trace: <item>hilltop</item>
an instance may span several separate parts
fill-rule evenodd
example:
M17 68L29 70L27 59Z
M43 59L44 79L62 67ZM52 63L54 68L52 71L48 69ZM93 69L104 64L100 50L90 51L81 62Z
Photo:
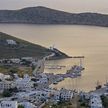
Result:
M42 46L28 42L29 41L22 40L7 34L0 32L0 59L3 58L15 58L19 57L17 58L22 57L33 57L40 58L50 54L53 52L54 54L54 52L49 49L46 48ZM67 55L63 53L58 50L59 54L57 54L54 56L54 60L56 58L58 59L65 58L69 57Z
M48 8L40 6L36 7L30 7L17 10L0 10L0 23L19 23L36 24L63 24L84 25L90 25L99 26L108 27L108 15L101 14L97 13L77 13L79 14L65 12L61 11Z

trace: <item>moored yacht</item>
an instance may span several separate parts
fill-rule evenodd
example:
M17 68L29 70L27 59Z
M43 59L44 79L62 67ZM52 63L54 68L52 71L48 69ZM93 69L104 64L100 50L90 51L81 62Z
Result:
M82 65L82 62L80 58L80 65L75 65L70 68L72 69L67 70L66 74L68 74L73 77L81 76L81 72L85 69Z

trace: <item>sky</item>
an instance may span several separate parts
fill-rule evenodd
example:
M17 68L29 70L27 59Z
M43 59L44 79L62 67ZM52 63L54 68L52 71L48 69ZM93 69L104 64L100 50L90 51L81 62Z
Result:
M45 6L51 8L65 11L70 12L78 13L83 12L94 12L103 13L107 13L108 15L108 0L0 0L0 9L12 9L10 10L14 9L18 9L26 7L42 6Z

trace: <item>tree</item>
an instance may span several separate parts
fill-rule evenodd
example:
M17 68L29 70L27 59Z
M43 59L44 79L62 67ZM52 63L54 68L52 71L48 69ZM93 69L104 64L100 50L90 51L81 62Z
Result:
M105 107L103 108L108 108L108 97L106 96L101 96L103 106Z
M18 92L18 91L17 87L13 87L15 88L11 88L9 89L10 93L16 92L14 93Z
M22 105L18 105L18 108L24 108L24 106Z
M34 83L33 86L35 88L39 85L36 83Z
M12 74L17 73L18 70L15 68L11 69L10 70L11 75Z
M4 96L2 97L10 97L12 95L10 91L8 90L4 90L2 95Z

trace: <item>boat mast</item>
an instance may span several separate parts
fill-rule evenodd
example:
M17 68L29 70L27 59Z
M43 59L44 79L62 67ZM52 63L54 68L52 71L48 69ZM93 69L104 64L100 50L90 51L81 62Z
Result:
M80 59L80 67L82 67L83 66L81 57Z

